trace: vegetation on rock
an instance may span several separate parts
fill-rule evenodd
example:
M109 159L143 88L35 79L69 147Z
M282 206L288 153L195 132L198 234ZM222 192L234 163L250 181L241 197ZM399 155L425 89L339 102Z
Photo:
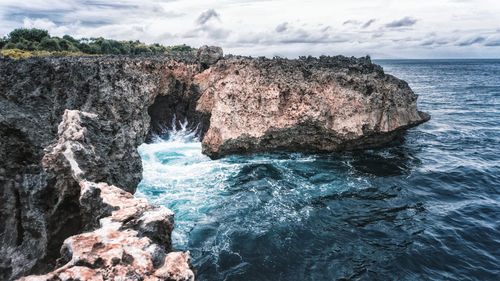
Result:
M107 39L101 37L95 38L86 38L76 39L69 35L64 35L63 38L52 36L45 30L33 28L32 29L20 28L12 31L5 38L0 38L0 47L2 56L17 59L32 56L38 56L61 55L65 56L100 55L156 55L170 53L185 53L194 50L192 47L186 45L164 46L157 43L152 44L148 44L138 41L122 41Z

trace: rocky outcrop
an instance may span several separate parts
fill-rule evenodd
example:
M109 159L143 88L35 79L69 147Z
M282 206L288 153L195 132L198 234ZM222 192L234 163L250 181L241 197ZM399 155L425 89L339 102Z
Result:
M98 158L99 149L92 140L98 139L97 135L102 134L102 128L108 122L99 120L98 115L74 110L66 110L59 128L57 142L48 148L48 153L43 157L42 162L45 169L55 171L64 178L64 182L60 182L60 187L72 181L80 187L79 201L83 221L96 230L72 236L64 240L61 250L61 255L57 262L60 267L54 271L42 276L29 276L21 280L128 280L194 280L194 273L190 265L189 253L171 252L170 234L174 227L173 212L162 206L153 206L144 199L138 199L126 191L105 183L97 183L87 180L93 177L94 170L86 165L94 162L92 158ZM71 190L63 189L62 194Z
M199 60L200 65L202 68L204 70L208 68L218 62L223 57L223 53L222 48L218 47L201 46L196 52L196 55Z
M84 175L83 179L88 182L103 183L133 193L142 176L141 160L136 148L144 142L150 130L151 119L148 110L157 97L175 92L179 84L188 84L201 69L196 58L153 58L145 59L121 57L107 58L32 58L18 61L0 60L0 154L0 247L0 280L10 280L29 274L41 274L54 270L63 243L67 238L80 233L92 231L100 226L98 218L102 218L101 211L94 203L83 204L81 182L69 168L74 161ZM67 120L62 123L63 118L75 118L84 121L83 138L80 142L71 142L72 148L60 141L62 136L58 132L59 125L64 124L69 128L60 132L64 135L77 125ZM78 115L64 115L67 109L81 111ZM168 114L171 119L177 109L168 107L163 111L174 110ZM58 147L61 153L52 153ZM188 85L179 89L191 89ZM166 253L169 245L164 245Z
M210 115L210 127L203 141L203 152L213 158L218 158L225 155L281 150L304 151L334 151L367 147L387 142L394 138L397 132L428 120L429 116L417 110L417 98L406 82L385 74L380 66L371 63L370 58L322 57L318 59L310 57L293 60L276 58L272 60L266 59L231 58L222 61L196 78L203 94L198 103L198 110Z
M87 280L116 279L135 280L193 280L194 274L189 262L189 253L174 252L169 238L173 227L173 214L165 208L151 205L132 196L142 176L141 161L136 148L153 135L177 125L173 120L185 120L198 128L204 152L214 159L228 154L278 150L315 150L328 151L357 148L383 143L394 137L397 132L425 121L429 117L416 109L416 97L405 82L388 75L366 58L325 57L294 60L223 56L220 48L203 47L191 56L176 56L133 58L129 57L33 58L18 60L0 60L0 187L0 280L10 280L31 274L26 280Z

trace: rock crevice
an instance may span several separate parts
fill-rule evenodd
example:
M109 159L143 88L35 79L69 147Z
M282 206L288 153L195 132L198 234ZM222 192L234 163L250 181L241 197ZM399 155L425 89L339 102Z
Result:
M189 81L201 68L196 57L181 58L177 57L142 58L108 57L56 58L52 57L21 60L0 60L0 155L2 160L0 164L0 257L0 280L10 280L29 274L43 274L55 269L62 244L68 237L100 227L99 220L110 214L100 214L99 197L88 197L90 202L82 201L80 181L103 183L133 193L142 177L141 160L136 148L145 141L150 129L151 118L147 110L154 102L157 96L170 94L166 89L171 88L174 80ZM170 233L165 228L161 234L168 241ZM144 235L154 236L151 232L143 231ZM73 140L68 142L67 136L72 134ZM65 110L77 110L78 114L69 112ZM77 140L77 136L85 136Z
M194 271L190 263L189 252L172 252L170 236L174 226L173 213L163 206L154 206L115 186L101 182L97 183L90 180L95 177L93 168L84 166L100 156L92 140L102 133L100 129L105 121L99 120L98 115L74 110L66 110L59 128L57 142L49 147L42 161L44 169L58 172L59 177L65 174L64 181L58 184L67 188L58 191L62 193L74 192L78 194L81 221L87 225L83 228L92 230L65 239L60 250L60 256L57 260L57 269L45 275L37 275L21 278L21 280L66 280L70 279L93 280L104 280L120 278L131 280L165 280L166 275L171 280L194 280ZM79 186L79 192L70 189L75 185ZM71 227L65 224L60 227Z

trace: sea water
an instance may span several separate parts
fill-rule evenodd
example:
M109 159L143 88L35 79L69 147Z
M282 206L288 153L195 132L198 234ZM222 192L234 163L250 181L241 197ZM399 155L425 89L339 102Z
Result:
M349 152L322 154L283 152L228 157L213 161L201 154L201 145L187 125L181 130L167 132L150 144L143 144L139 149L143 162L144 174L136 195L147 198L150 202L167 206L175 212L175 229L173 233L173 245L177 250L190 251L199 280L470 280L500 280L500 60L393 60L377 62L389 73L407 81L419 97L419 109L433 115L430 121L410 130L383 148Z

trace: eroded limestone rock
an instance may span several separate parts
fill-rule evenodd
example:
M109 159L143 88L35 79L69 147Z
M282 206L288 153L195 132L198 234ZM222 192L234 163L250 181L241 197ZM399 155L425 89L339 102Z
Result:
M45 168L61 174L68 173L79 186L79 201L85 222L94 230L69 237L63 243L57 269L45 275L23 277L21 280L181 280L194 280L194 274L189 258L189 253L178 253L172 252L170 236L174 226L173 213L163 206L154 206L113 185L89 181L88 177L93 177L93 170L79 164L93 163L93 158L99 158L91 141L94 134L101 134L94 129L100 128L98 115L76 110L66 110L58 130L59 137L56 143L49 147L42 161ZM65 178L65 183L70 180Z
M383 72L381 67L372 63L368 57L359 59L340 57L302 58L298 60L276 59L253 59L237 57L223 60L196 78L203 93L198 103L198 110L210 114L210 127L203 141L203 152L213 158L236 153L248 153L281 150L298 151L332 151L361 148L384 143L393 139L398 131L414 126L428 120L429 116L417 110L417 97L405 82Z
M205 45L205 46L200 47L196 52L196 56L198 57L202 69L206 69L210 67L212 65L216 63L221 59L223 58L223 52L222 48L214 46L210 46L210 47Z
M173 57L140 58L120 57L51 57L16 60L0 60L0 148L0 241L0 280L11 280L27 274L40 274L54 270L61 246L66 238L99 227L99 219L108 215L88 202L83 204L79 182L71 170L75 163L84 175L80 176L91 182L103 182L133 193L142 176L141 160L136 148L144 142L150 130L151 119L148 110L157 96L168 95L178 96L177 92L191 87L178 87L190 82L193 76L200 71L198 60L194 57L181 58ZM171 107L162 109L170 116L183 111L182 107ZM74 110L65 115L65 109L80 110L77 115ZM67 135L64 140L58 131ZM81 129L77 124L85 124Z
M198 128L204 152L214 159L228 154L280 150L310 150L329 151L367 147L389 141L400 131L425 121L429 116L416 110L416 96L405 82L386 74L367 58L324 57L293 60L223 56L220 48L202 47L193 56L177 57L55 57L0 61L0 178L0 280L10 280L32 274L30 280L101 280L107 278L166 280L193 280L188 253L171 252L170 233L173 227L172 214L164 208L154 206L131 196L142 177L141 161L136 148L153 134L178 125L173 120L187 121Z

